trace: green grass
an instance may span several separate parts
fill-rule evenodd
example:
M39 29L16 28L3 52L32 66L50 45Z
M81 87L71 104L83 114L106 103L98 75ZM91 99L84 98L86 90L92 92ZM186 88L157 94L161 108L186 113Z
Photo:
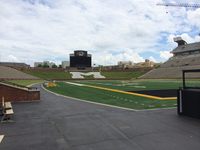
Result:
M76 81L76 82L84 84L99 86L109 88L121 90L127 91L131 91L148 90L152 90L169 89L178 89L181 85L182 87L182 81L180 80L109 80L111 81L107 80L103 81L98 80L96 81Z
M41 83L44 81L42 80L11 80L7 81L18 85L26 86L36 83Z
M49 90L53 92L72 97L78 98L83 100L101 103L117 106L128 108L137 109L149 109L158 108L175 107L176 105L176 100L156 100L148 98L140 97L132 95L125 94L114 92L87 87L82 86L78 86L69 84L62 82L58 82L56 87L46 88Z
M122 72L101 72L101 74L107 78L114 79L128 79L137 78L145 73L145 72L140 71L136 71L126 72L120 71Z
M68 72L66 72L62 71L64 72L59 72L45 71L37 71L31 70L28 70L24 71L24 72L40 78L43 79L47 80L56 79L71 79L71 74Z

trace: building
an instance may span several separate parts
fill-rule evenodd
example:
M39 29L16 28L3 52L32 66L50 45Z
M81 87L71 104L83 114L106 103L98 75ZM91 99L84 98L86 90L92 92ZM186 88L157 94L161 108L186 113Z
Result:
M118 64L119 68L132 68L134 65L135 64L131 61L119 61Z
M146 68L150 67L150 68L155 66L155 63L154 62L149 60L150 59L145 59L145 61L144 62L140 62L136 64L135 65L134 67L142 68L143 67L148 67Z
M34 67L38 67L43 66L43 62L34 62Z
M55 67L55 63L54 62L44 61L42 62L36 62L34 63L34 67L40 67L49 68L53 68L54 65Z
M81 50L78 50L74 51L74 54L70 54L70 67L73 67L78 69L82 69L91 68L92 60L91 61L92 57L91 54L88 54L87 51Z
M63 69L64 67L64 69L70 66L69 61L62 61L62 65L61 63L62 67Z

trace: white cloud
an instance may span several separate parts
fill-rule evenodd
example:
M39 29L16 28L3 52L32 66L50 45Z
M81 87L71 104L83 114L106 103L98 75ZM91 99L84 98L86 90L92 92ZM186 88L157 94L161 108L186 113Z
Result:
M0 61L9 62L20 62L20 58L19 60L16 56L10 55L6 56L8 57L2 57L4 56L0 55Z
M150 61L157 62L157 60L152 56L150 56L149 59Z
M142 62L144 61L144 57L143 59L138 53L133 51L134 50L129 49L122 51L118 53L114 53L111 51L112 52L107 51L103 51L95 53L93 56L95 58L97 58L93 60L93 64L104 65L111 65L115 64L116 65L118 61L131 61L135 63Z
M168 39L169 40L167 41L173 45L177 45L173 40L174 37L183 37L181 38L187 42L187 43L191 43L198 42L200 41L200 36L198 35L190 36L189 34L185 33L181 34L174 35L174 34L169 35Z
M165 60L166 60L173 56L173 54L172 54L168 51L160 51L160 57L164 59Z
M197 26L199 28L200 27L200 23L199 19L196 18L200 18L200 8L199 8L194 11L188 11L187 13L187 17L190 23L193 25Z
M0 53L6 57L9 55L13 55L20 60L31 64L35 61L50 60L58 62L64 60L68 60L69 56L75 49L84 49L89 51L93 56L93 62L97 62L100 64L116 64L117 61L131 59L135 62L143 60L143 56L137 55L142 52L153 51L159 52L165 47L171 47L165 43L159 42L166 39L170 34L173 35L180 31L187 33L191 31L192 26L198 26L198 19L194 19L199 15L199 10L186 12L188 11L185 9L179 9L179 11L171 8L167 14L165 7L156 6L156 0L116 0L56 0L58 1L50 0L0 0ZM122 53L123 50L129 51L125 53Z

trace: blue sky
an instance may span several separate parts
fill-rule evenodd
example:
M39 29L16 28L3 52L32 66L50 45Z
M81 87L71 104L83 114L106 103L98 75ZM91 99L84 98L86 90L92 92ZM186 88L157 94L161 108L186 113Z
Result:
M93 63L101 65L115 65L119 61L132 61L136 63L148 59L158 62L164 62L171 56L169 52L177 46L173 41L174 36L180 36L189 43L200 41L200 9L188 9L176 7L167 7L157 6L156 3L160 2L168 2L159 0L0 0L0 61L23 62L33 65L34 62L46 60L53 61L58 64L62 61L69 60L69 55L73 50L80 49L87 50L93 57ZM183 3L199 3L195 0L182 0ZM170 2L181 2L177 0L167 1Z

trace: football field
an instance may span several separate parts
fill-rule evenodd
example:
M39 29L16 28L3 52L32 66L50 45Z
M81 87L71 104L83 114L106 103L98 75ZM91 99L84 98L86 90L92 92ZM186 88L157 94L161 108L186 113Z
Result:
M49 90L56 93L71 97L77 98L82 100L110 105L121 107L129 108L138 110L145 109L165 108L169 108L176 107L177 101L176 103L176 91L183 83L179 80L95 80L87 81L70 81L56 82L56 87L45 87ZM167 95L168 90L173 90L175 93L173 96ZM159 95L159 92L162 92L165 91L165 96ZM200 82L198 81L190 81L190 84ZM155 91L151 92L148 91ZM147 91L147 93L144 92Z

